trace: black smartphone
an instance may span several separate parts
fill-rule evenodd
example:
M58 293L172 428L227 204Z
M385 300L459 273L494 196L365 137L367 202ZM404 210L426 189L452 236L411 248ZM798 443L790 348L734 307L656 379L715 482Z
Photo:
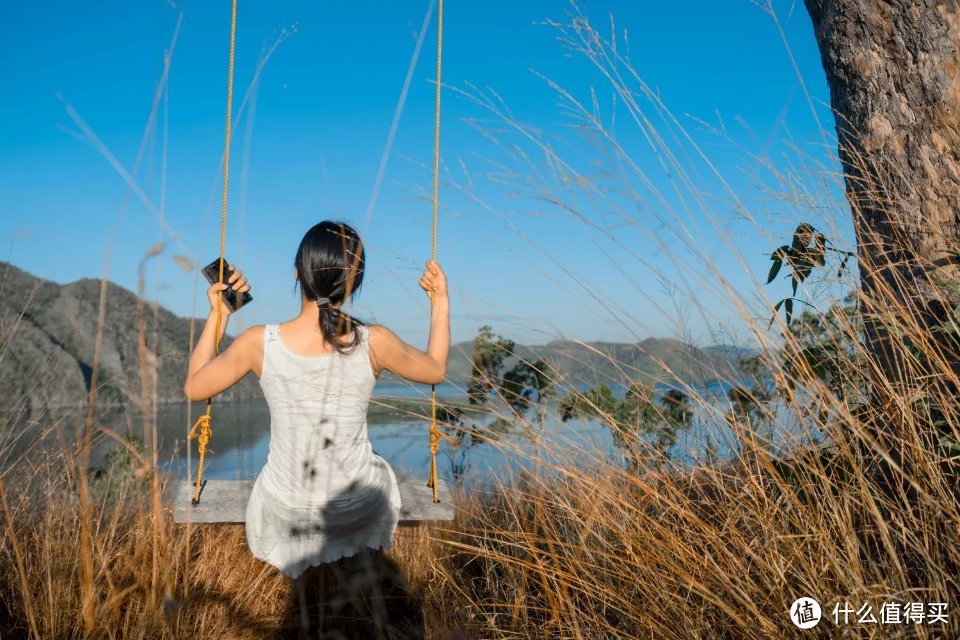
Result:
M225 304L229 306L232 311L236 311L253 300L252 296L248 291L241 294L236 290L230 288L222 292ZM204 275L210 284L220 281L220 258L218 258L202 269ZM228 281L231 274L228 267L229 262L225 262L223 267L224 281Z

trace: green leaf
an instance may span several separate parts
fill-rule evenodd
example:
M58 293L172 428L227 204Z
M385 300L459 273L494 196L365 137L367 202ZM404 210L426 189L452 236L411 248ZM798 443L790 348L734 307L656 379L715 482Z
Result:
M792 317L793 309L793 299L788 297L784 306L785 310L786 324L789 326Z
M896 326L892 325L882 325L884 329L885 329L891 333L902 339L904 337L904 333L902 329Z
M948 452L956 451L960 452L960 445L952 437L948 436L944 436L939 439L939 443L942 449Z
M818 266L825 266L825 244L826 240L823 233L817 232L814 238L815 239L814 260Z
M782 266L782 259L774 259L773 265L771 266L766 284L768 284L773 281L778 274Z
M932 281L939 286L948 289L952 291L956 291L960 290L960 283L954 280L943 279L936 277Z
M932 331L939 332L958 334L960 334L960 324L953 321L949 321L933 328Z
M777 316L779 310L781 306L782 306L786 299L782 299L776 303L772 316L768 325L768 329L771 327Z
M848 260L850 256L845 256L841 262L839 267L837 276L838 278L842 277L845 268Z
M809 244L815 230L812 226L806 223L801 223L796 229L793 236L792 243L793 248L800 250L805 249Z

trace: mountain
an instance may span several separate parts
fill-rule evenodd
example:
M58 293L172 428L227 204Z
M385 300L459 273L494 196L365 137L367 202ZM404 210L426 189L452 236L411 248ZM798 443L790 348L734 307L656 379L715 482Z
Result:
M38 278L6 263L0 262L0 406L8 413L23 416L37 415L45 408L71 406L85 400L90 385L98 320L100 281L86 278L63 286ZM137 295L113 283L108 283L106 311L98 377L98 404L107 405L139 400L140 396L140 361L138 349ZM182 388L187 365L191 319L178 317L163 308L154 308L148 303L145 308L145 331L147 347L155 356L157 376L157 401L163 403L184 400ZM259 386L254 378L247 377L224 394L228 400L259 396ZM204 324L201 319L195 327L198 333ZM222 344L224 348L230 344L227 336Z
M739 353L727 352L723 349L697 347L672 338L648 337L637 343L592 342L586 343L566 340L554 341L542 346L516 348L517 355L530 362L545 357L554 363L563 378L574 385L592 385L602 382L610 384L624 384L628 380L662 377L682 380L689 383L705 383L719 379L734 379L740 376Z
M650 337L636 343L582 342L567 340L556 340L543 345L516 345L513 350L515 355L504 360L507 368L520 359L532 363L542 358L550 361L557 370L563 387L590 386L598 383L623 384L627 381L653 377L666 371L688 383L705 383L719 379L732 380L741 377L738 358L754 355L756 351L727 345L716 345L700 348L675 339ZM451 345L447 369L447 380L463 387L468 381L472 370L473 340Z
M85 401L90 384L98 317L100 280L83 279L63 286L37 277L0 261L0 408L23 415L36 415L45 408L69 406ZM620 383L660 372L659 361L681 379L692 382L737 377L737 359L750 351L723 345L700 348L669 338L650 338L634 343L555 341L535 346L517 345L507 365L519 358L532 362L545 357L553 362L566 384ZM140 360L138 349L137 295L113 283L107 283L107 303L98 377L98 403L104 405L138 401L140 397ZM187 365L191 320L147 304L145 308L145 335L149 354L155 354L158 403L183 402L182 385ZM470 378L473 341L452 344L448 366L448 381L463 387ZM260 396L257 379L249 375L222 396L225 401ZM196 332L202 328L202 320L196 320ZM389 382L390 374L384 374L384 382ZM225 337L224 348L231 342Z

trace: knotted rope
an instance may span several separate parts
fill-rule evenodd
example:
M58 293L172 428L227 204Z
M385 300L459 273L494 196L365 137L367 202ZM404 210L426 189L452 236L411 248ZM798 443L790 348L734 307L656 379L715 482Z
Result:
M433 198L431 252L432 260L436 261L437 251L437 238L439 199L440 134L441 92L442 49L443 31L443 0L438 0L438 20L437 43L435 97L434 155L433 172ZM441 431L437 425L437 408L436 385L431 385L431 416L429 440L430 457L430 471L427 486L432 487L434 504L439 502L438 489L436 481L437 471L437 464L436 460L441 436L455 445L455 440L447 434ZM430 292L431 310L434 304L433 294Z
M219 257L219 275L218 282L224 282L226 226L227 220L231 138L232 138L232 110L237 8L237 0L232 0L232 6L229 51L224 160L220 228ZM192 500L193 505L199 504L205 453L212 434L211 422L212 414L212 399L207 399L205 413L198 418L188 435L189 440L198 439L198 468L196 478L195 494ZM223 298L219 295L216 313L215 354L219 354L223 316Z

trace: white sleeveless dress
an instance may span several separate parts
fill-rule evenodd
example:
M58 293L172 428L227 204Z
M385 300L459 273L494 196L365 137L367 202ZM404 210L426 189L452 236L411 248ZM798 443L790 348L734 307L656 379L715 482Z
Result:
M399 519L400 501L399 486L394 471L386 461L372 450L367 431L366 411L376 381L369 357L369 329L362 324L359 328L361 341L351 353L304 356L291 351L282 341L278 325L266 325L264 332L264 355L260 383L268 405L271 421L268 459L254 485L246 510L246 539L254 556L279 568L284 574L295 578L308 567L355 554L365 547L390 549Z

